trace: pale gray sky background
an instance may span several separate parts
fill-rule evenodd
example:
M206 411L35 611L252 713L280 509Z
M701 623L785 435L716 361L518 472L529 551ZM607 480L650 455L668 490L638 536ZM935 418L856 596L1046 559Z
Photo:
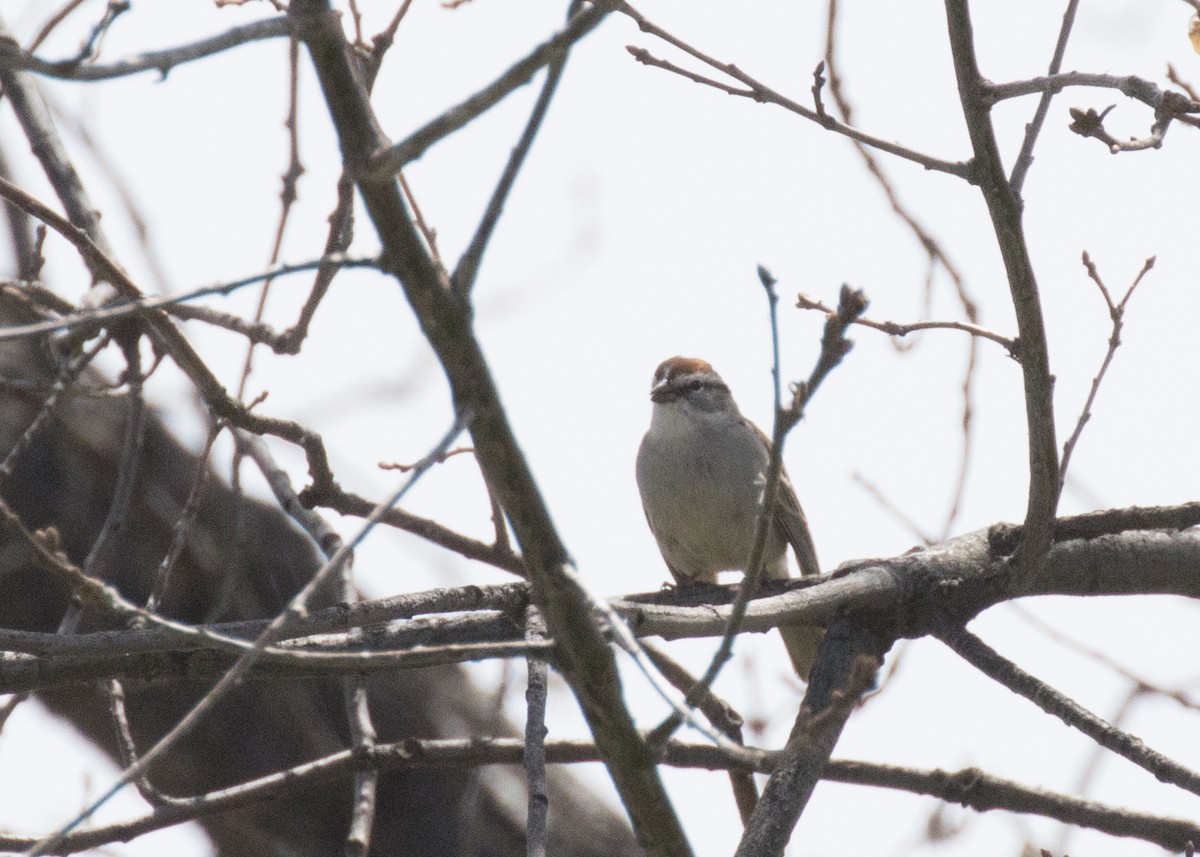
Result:
M680 58L616 14L573 51L562 86L485 259L477 291L477 325L521 443L584 576L605 595L656 589L668 576L644 522L632 474L633 454L650 416L646 393L655 364L676 353L707 358L727 378L744 410L763 425L770 421L770 345L758 263L779 278L784 377L806 377L817 352L822 318L790 308L797 290L833 304L843 282L867 291L872 319L921 319L926 260L847 141L780 109L725 95L633 61L625 44ZM1075 90L1055 99L1025 190L1027 230L1047 316L1061 442L1071 431L1110 336L1106 309L1078 259L1087 249L1111 288L1121 293L1151 254L1159 260L1132 301L1121 347L1075 458L1061 512L1197 499L1197 236L1200 232L1196 131L1177 125L1160 151L1116 155L1067 131L1068 107L1117 107L1106 123L1119 137L1147 134L1150 111L1112 90ZM265 266L279 213L279 177L286 166L286 43L275 39L175 69L164 83L152 73L97 85L44 81L121 259L147 291L186 289L244 276ZM854 480L860 473L929 533L941 530L957 473L966 338L958 332L926 333L903 355L879 333L857 329L855 350L824 386L785 454L824 564L903 552L918 540ZM443 379L393 281L350 271L339 276L299 359L258 354L251 392L270 390L264 411L305 421L324 434L343 485L379 497L395 480L375 463L419 459L451 421ZM937 642L903 645L903 666L884 694L852 718L834 757L953 769L972 765L1030 785L1074 792L1093 751L1089 742L977 674ZM968 155L940 4L843 0L839 47L845 86L863 130L949 160ZM476 0L455 10L416 0L386 61L374 98L385 132L397 140L490 80L562 24L564 2ZM1024 837L1057 853L1064 845L1047 823L1001 814L948 813L965 830L940 845L920 844L935 802L880 790L821 784L799 826L788 854L1017 854ZM666 29L807 104L812 70L823 55L825 3L643 0L638 8ZM1193 690L1199 681L1197 607L1174 599L1045 599L1024 604L1031 613L1152 680ZM414 163L406 173L447 260L461 253L537 92L530 86ZM0 737L0 826L40 833L112 780L113 770L25 705ZM1027 475L1020 370L998 345L980 344L970 480L956 534L1023 517ZM1063 68L1164 79L1167 63L1200 84L1200 60L1185 37L1190 8L1178 0L1085 0ZM1016 335L1003 272L979 193L961 181L878 155L901 196L959 267L988 327ZM971 626L1001 652L1102 715L1112 716L1129 686L1002 606ZM1045 72L1064 3L973 3L983 74L997 82ZM329 120L304 58L301 90L302 180L283 255L288 262L312 258L322 244L338 166ZM103 60L188 42L272 12L264 3L220 10L201 0L142 1L105 38ZM377 533L357 561L361 584L373 595L505 578L498 572L446 556L403 534ZM717 688L745 713L769 717L768 745L781 743L799 698L777 636L739 640L740 659ZM700 856L731 854L741 826L722 775L668 771L665 779ZM411 509L483 538L491 531L486 500L469 461L443 465L414 492ZM1088 797L1169 815L1196 816L1200 802L1107 755L1088 786ZM1139 706L1124 725L1183 764L1200 768L1195 719L1178 706L1159 701ZM78 117L136 199L167 282L157 284L101 163L66 118ZM188 442L201 440L184 380L165 366L150 386ZM234 336L189 324L186 330L227 383L234 384L245 352ZM176 830L106 850L115 854L207 854L196 835ZM1001 146L1010 165L1036 100L1026 97L997 110ZM1075 855L1153 855L1154 847L1080 832L1064 844ZM46 3L4 0L0 13L24 41L44 22ZM38 53L49 59L70 54L103 4L97 2ZM294 320L304 277L277 284L269 315L283 326ZM640 724L653 725L662 709L630 669L626 681ZM961 318L946 275L936 272L929 318ZM47 278L74 301L89 285L79 268L53 263ZM551 738L584 734L566 694L552 707ZM360 0L369 35L385 25L396 3ZM52 199L30 158L19 159L18 179L35 194ZM716 643L673 644L672 650L699 669ZM360 218L354 253L374 250L370 227ZM303 485L303 460L282 446L278 451ZM19 141L10 112L2 110L0 136ZM478 667L480 685L495 687L500 667ZM602 768L581 771L611 797ZM520 718L521 667L509 705ZM246 309L248 291L216 306Z

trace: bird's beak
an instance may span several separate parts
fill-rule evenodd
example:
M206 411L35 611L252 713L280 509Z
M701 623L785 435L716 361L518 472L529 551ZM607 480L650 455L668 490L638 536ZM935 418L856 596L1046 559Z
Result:
M652 402L657 403L665 403L673 401L677 398L677 392L670 386L669 379L664 379L653 385L650 395Z

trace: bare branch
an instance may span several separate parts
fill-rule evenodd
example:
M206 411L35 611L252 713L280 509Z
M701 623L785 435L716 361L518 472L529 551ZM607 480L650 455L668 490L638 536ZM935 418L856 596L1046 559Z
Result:
M1120 301L1115 303L1088 254L1084 251L1082 261L1090 277L1096 284L1107 306L1112 324L1112 330L1106 352L1099 369L1092 382L1090 390L1074 430L1064 445L1059 474L1060 492L1064 482L1071 457L1085 426L1091 418L1091 413L1099 388L1121 342L1125 308L1134 291L1145 275L1154 265L1155 259L1152 257L1145 262L1141 270Z
M1010 183L1014 193L1020 196L1026 175L1034 160L1034 148L1049 111L1054 92L1047 90L1043 92L1032 120L1027 124L1025 135L1011 174ZM1074 22L1079 0L1068 0L1056 45L1049 65L1048 76L1053 77L1060 72L1067 45Z
M735 857L773 857L782 853L797 821L822 774L847 719L861 697L873 684L882 653L890 641L883 642L874 633L855 628L845 629L832 625L823 641L806 696L786 746L779 756L735 853ZM846 659L836 651L842 649L850 656Z
M696 706L716 729L738 745L744 745L742 727L744 722L742 716L727 702L714 694L709 688L696 701ZM686 693L699 685L698 679L661 649L649 643L643 643L643 649L653 662L660 674L682 693ZM731 768L729 774L731 785L743 824L747 822L758 800L758 789L753 775L747 771ZM675 727L674 719L670 718L652 732L647 739L649 744L666 746L666 738Z
M389 510L383 515L381 522L416 535L468 558L486 563L521 576L526 576L528 572L525 561L504 540L491 545L464 536L431 519L424 518L398 508ZM300 497L302 505L321 506L348 515L363 517L375 507L374 502L334 486L320 491L313 485L301 492Z
M1189 710L1200 712L1200 702L1181 690L1176 690L1149 680L1117 662L1110 656L1086 645L1062 632L1051 624L1040 619L1018 602L1011 604L1008 608L1019 614L1023 620L1057 643L1101 665L1131 684L1135 693L1148 693L1168 699Z
M987 96L999 100L1041 92L1044 99L1070 86L1117 89L1128 97L1139 101L1153 108L1155 118L1148 137L1123 141L1115 138L1104 128L1103 119L1116 106L1111 106L1099 113L1095 109L1070 108L1072 120L1069 129L1082 136L1100 139L1114 154L1124 151L1135 151L1158 148L1172 122L1177 119L1195 127L1200 123L1188 115L1200 112L1200 103L1190 97L1171 90L1163 90L1151 82L1139 77L1072 72L1057 74L1004 84L986 86Z
M808 108L788 98L745 73L735 65L717 60L675 37L652 22L623 0L614 0L613 7L634 20L642 30L668 43L703 63L743 84L748 89L740 90L683 70L668 62L654 59L644 49L630 48L631 53L641 62L679 73L696 82L712 86L729 94L750 98L758 102L775 104L833 131L856 141L920 165L927 169L942 172L973 181L969 164L942 160L867 134L839 122L827 113Z
M1002 346L1014 357L1018 355L1018 344L1016 340L972 323L952 321L923 321L904 324L887 321L879 322L859 316L852 323L878 330L890 336L904 337L911 333L929 330L941 329L962 331L976 337L994 342ZM797 297L796 307L805 310L816 310L831 317L836 316L838 311L819 301L800 293Z
M126 364L124 376L129 389L125 430L117 473L117 481L105 520L84 561L82 573L91 579L105 579L110 577L108 566L110 562L116 535L125 528L139 473L145 435L146 404L143 392L143 376L140 361L139 339L135 337L120 343ZM79 610L76 601L69 609L69 613ZM70 628L62 628L63 633L74 632L73 622Z
M1163 754L1149 748L1139 739L1112 726L1061 693L1033 677L997 653L978 638L963 629L956 629L937 634L940 640L983 673L1009 689L1025 697L1048 713L1082 732L1096 742L1151 773L1158 780L1169 783L1196 794L1200 794L1200 774L1181 765Z
M195 819L248 806L332 779L345 779L352 771L367 768L382 770L422 769L437 766L520 765L524 750L523 741L510 738L419 740L377 745L363 758L346 749L284 771L186 800L177 806L164 806L134 819L70 834L56 853L66 854L89 850ZM1190 821L1136 813L1020 785L973 768L951 772L915 769L845 760L830 760L822 777L830 781L907 791L966 806L980 812L998 809L1034 814L1117 836L1135 837L1180 852L1187 842L1200 838L1200 827ZM715 746L672 742L664 748L664 763L675 767L723 770L744 765L727 759ZM546 744L547 761L558 764L593 762L601 760L595 744L558 740ZM35 842L31 837L0 836L0 849L25 850ZM779 754L760 751L755 770L768 774Z
M571 45L589 33L609 12L606 3L597 3L575 15L564 30L540 45L524 58L513 65L494 82L466 100L448 110L400 142L372 155L362 167L361 178L378 180L399 171L408 163L419 158L435 143L455 132L501 101L512 92L529 82L538 70L562 59Z
M0 476L9 476L22 453L26 451L39 431L43 429L53 414L65 391L73 384L101 350L111 342L111 336L106 335L101 337L66 362L60 369L37 414L13 444L0 464ZM4 330L0 327L0 337Z
M463 293L469 293L475 283L485 250L498 223L505 203L546 115L564 71L570 48L569 42L548 65L545 81L521 135L513 149L469 245L462 255L451 278L452 287ZM568 28L573 18L584 8L583 0L573 0L568 9Z
M297 39L290 39L288 46L288 77L289 85L288 110L284 125L288 133L288 165L282 176L281 209L269 258L272 265L278 263L291 213L298 196L297 184L304 170L300 160L297 121L299 94L298 88L300 47ZM237 401L244 401L253 367L256 343L252 339L247 344L235 395ZM261 324L274 279L268 277L262 283L252 320L252 324ZM236 457L233 466L235 473L238 468Z
M288 10L308 48L338 136L346 167L356 178L363 203L383 247L386 265L402 286L422 330L445 371L456 408L474 414L470 428L481 469L513 527L528 569L532 595L561 651L559 663L589 725L643 847L654 855L691 855L691 849L650 754L635 725L615 680L615 658L596 627L586 596L572 576L569 556L502 406L491 372L471 324L471 308L460 293L445 288L390 172L404 164L394 150L377 159L385 141L364 87L352 64L341 28L327 0L294 0ZM596 6L577 15L559 43L552 41L534 65L549 63L566 45L575 26L591 25L607 11ZM486 91L496 100L506 92L507 82ZM445 135L440 131L427 142Z
M336 551L256 638L252 647L242 653L237 661L189 712L179 722L144 753L137 763L127 768L112 786L68 823L40 842L31 852L31 856L54 848L62 837L88 818L124 786L140 777L152 762L192 729L216 704L254 665L269 644L285 634L288 624L304 613L308 599L332 575L338 572L351 553L373 527L382 511L397 504L433 462L429 460L428 466L420 470L414 470L386 504L381 504L376 513L368 517L353 540ZM469 414L458 418L431 455L435 455L448 448L469 421Z
M26 324L0 327L0 342L40 335L60 331L82 329L88 332L107 323L144 313L150 310L165 308L168 313L187 319L194 318L231 329L250 337L257 337L270 344L288 338L290 331L283 334L256 334L252 323L207 309L181 306L185 302L215 295L227 295L244 287L281 275L323 269L377 267L379 260L368 258L352 259L340 254L297 264L276 263L259 273L224 283L206 286L175 295L158 297L143 297L122 301L96 308L76 311L62 318ZM0 186L0 196L10 189ZM287 350L281 346L274 350Z
M1179 94L1162 89L1152 82L1134 75L1115 75L1098 73L1066 72L1031 78L1026 80L995 84L984 84L983 97L994 102L1034 94L1056 94L1069 87L1115 89L1130 98L1157 109L1168 103L1177 101ZM1181 112L1190 113L1200 112L1200 105L1185 97L1179 104Z
M549 802L546 780L545 740L547 733L545 722L548 672L546 661L535 654L528 658L527 712L524 759L528 792L527 805L527 857L546 857L547 821ZM530 643L544 643L547 639L546 629L535 606L526 609L525 640Z
M286 36L290 34L290 23L286 14L232 28L227 31L187 45L135 55L109 64L84 63L80 57L59 61L43 60L25 51L10 37L0 38L0 70L28 70L43 76L75 81L98 81L131 75L145 71L156 70L164 77L176 66L205 58L249 42Z
M116 728L118 750L122 766L135 764L137 757L136 745L129 722L124 690L120 682L115 680L109 682L106 690L109 702L110 714ZM135 783L139 793L152 807L172 802L172 798L162 793L151 784L148 777L143 775Z
M969 325L978 325L979 311L975 300L968 292L965 279L941 244L901 199L898 191L870 147L857 142L855 146L870 174L879 184L894 212L907 226L929 257L929 267L924 286L924 297L927 314L931 305L935 266L940 266L950 278ZM960 453L958 475L940 538L948 538L960 512L966 489L973 448L973 395L978 348L973 336L968 342L967 362L962 383L962 424L963 440ZM853 125L853 111L849 100L844 93L837 53L838 0L829 0L826 33L825 58L819 68L827 72L830 93L843 121L849 125ZM820 86L813 87L819 113L822 108L819 98Z
M1058 494L1058 466L1053 405L1053 390L1044 322L1036 280L1023 232L1021 206L1006 178L991 119L988 85L980 73L975 55L974 36L966 0L946 0L947 19L960 99L974 153L975 172L990 215L1005 267L1018 326L1024 387L1029 456L1029 488L1024 537L1014 561L1027 572L1050 545Z
M852 479L870 495L880 507L922 544L931 545L938 541L928 533L897 504L887 497L878 486L856 471L852 475Z

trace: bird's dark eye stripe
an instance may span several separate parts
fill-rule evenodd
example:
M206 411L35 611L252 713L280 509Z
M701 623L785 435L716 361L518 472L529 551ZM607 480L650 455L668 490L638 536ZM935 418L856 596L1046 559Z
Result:
M694 391L706 388L711 389L718 389L723 387L723 384L711 378L690 378L684 376L682 377L672 378L668 380L668 386L676 390Z

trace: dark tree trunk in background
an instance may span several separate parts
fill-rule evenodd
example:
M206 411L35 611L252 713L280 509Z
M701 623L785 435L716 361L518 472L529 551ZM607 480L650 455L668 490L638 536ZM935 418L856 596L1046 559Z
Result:
M254 682L235 691L153 770L151 780L168 794L193 794L243 781L348 747L349 739L340 680ZM237 497L215 474L172 580L163 613L191 622L270 617L321 563L313 545L274 507ZM125 399L68 393L0 490L32 529L54 525L69 557L81 564L103 524L117 476L126 408ZM524 776L519 769L427 769L383 774L371 853L382 855L524 855ZM166 550L198 464L152 415L148 421L135 498L103 574L134 601L144 602L149 579ZM514 733L457 667L375 674L370 680L371 706L380 741ZM341 853L348 820L352 784L349 778L290 797L201 820L222 855L327 855ZM551 770L550 854L585 856L639 854L626 823L560 770ZM0 533L0 626L52 632L66 609L68 592L29 560L11 533ZM0 458L6 453L37 413L56 369L45 343L23 340L0 345ZM132 727L143 750L177 721L209 685L175 683L126 687ZM43 694L42 701L110 755L115 756L114 730L103 693L86 686ZM12 294L0 294L0 324L30 321ZM328 592L309 606L326 606L334 600ZM94 617L86 617L80 630L99 628ZM555 816L571 824L555 826Z

